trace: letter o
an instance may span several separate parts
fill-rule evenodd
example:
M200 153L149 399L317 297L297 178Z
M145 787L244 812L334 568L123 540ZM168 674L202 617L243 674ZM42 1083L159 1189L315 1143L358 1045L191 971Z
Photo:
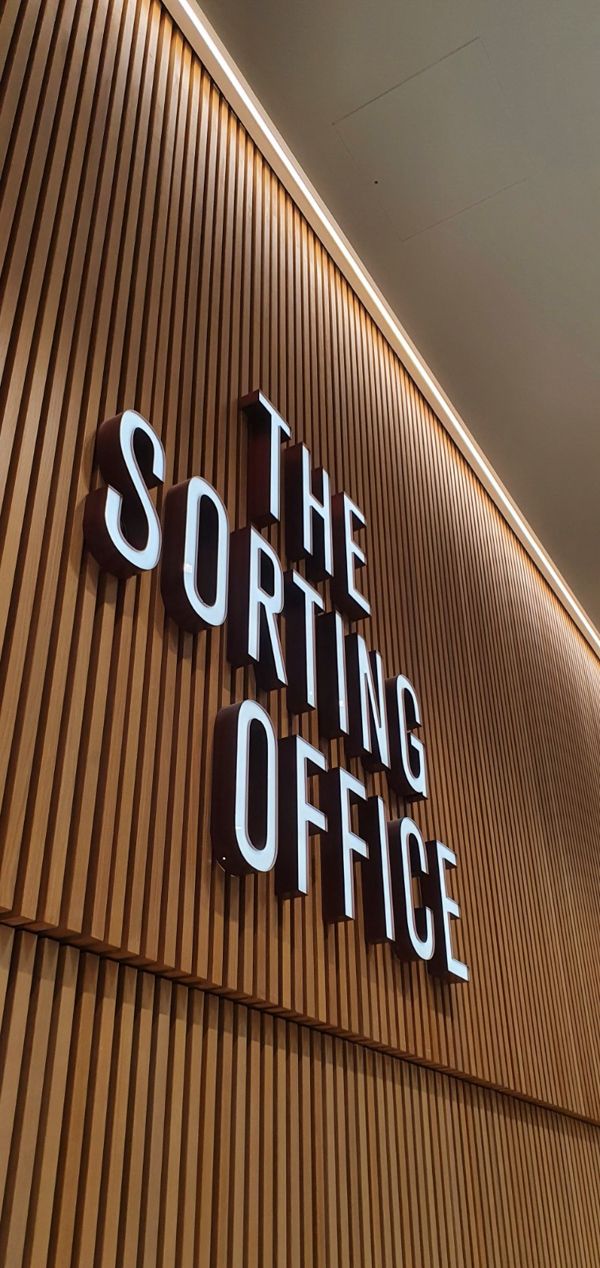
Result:
M278 839L278 796L277 741L272 721L266 710L256 701L246 700L241 703L221 710L216 719L213 761L213 789L211 819L211 834L214 860L233 875L243 875L253 871L268 872L273 868L277 857Z

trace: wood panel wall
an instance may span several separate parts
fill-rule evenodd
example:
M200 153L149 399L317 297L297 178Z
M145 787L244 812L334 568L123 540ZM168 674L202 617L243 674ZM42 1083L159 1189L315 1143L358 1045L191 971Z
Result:
M0 1102L0 1261L14 1266L118 1264L119 1268L234 1265L238 1268L324 1268L328 1265L503 1268L509 1265L597 1265L600 1240L600 1135L594 1127L268 1014L34 935L0 928L0 1063L4 1077Z
M2 390L0 461L0 920L63 940L3 932L8 975L1 1145L8 1161L0 1247L27 1263L70 1263L132 1263L166 1263L486 1263L592 1263L590 1162L600 1120L598 911L600 906L600 665L157 0L8 0L3 9ZM223 630L193 638L166 620L156 573L123 583L100 573L82 545L82 500L96 481L94 442L98 422L129 405L150 419L166 446L167 484L202 473L220 490L234 526L245 524L245 429L237 399L258 385L367 516L367 590L374 610L363 631L391 672L406 671L420 693L429 766L430 800L413 813L425 831L443 838L458 853L459 951L471 967L470 985L451 990L397 961L388 947L366 948L362 919L328 930L322 922L318 846L314 848L310 897L278 904L271 876L235 880L213 866L208 835L213 725L219 706L256 693L252 674L228 666ZM273 1217L236 1257L259 1190L250 1141L259 1145ZM230 1086L209 1109L223 1126L206 1181L211 1125L205 1081L222 1068ZM330 1037L215 998L215 990L322 1028ZM267 702L281 736L297 725L277 692ZM368 785L386 796L391 817L404 811L377 776ZM323 1183L337 1192L335 1212L320 1200ZM200 1208L186 1208L201 1171ZM23 1176L33 1179L31 1206L21 1198ZM506 1090L529 1103L471 1086L471 1082ZM316 720L304 718L301 729L316 742ZM449 1074L415 1069L399 1053ZM125 1174L132 1204L117 1192ZM282 558L284 535L270 531Z

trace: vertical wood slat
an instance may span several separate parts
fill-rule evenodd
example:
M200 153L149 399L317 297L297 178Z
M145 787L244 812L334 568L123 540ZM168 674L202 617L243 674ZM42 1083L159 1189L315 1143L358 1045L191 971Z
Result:
M409 1063L131 967L117 965L37 935L1 928L0 947L8 1000L0 1031L0 1068L4 1074L23 1038L28 1056L15 1066L15 1086L2 1127L8 1153L8 1183L0 1209L0 1253L3 1262L34 1268L73 1265L193 1266L276 1264L460 1264L462 1268L523 1263L572 1266L596 1263L600 1234L600 1131L591 1125Z
M2 332L0 758L0 912L13 924L32 922L132 961L168 971L596 1119L600 1118L600 1061L590 1001L600 998L600 963L597 955L600 692L599 662L567 617L323 249L260 156L157 0L66 0L60 5L6 5L5 188L0 235L6 303ZM391 672L404 669L416 682L424 715L432 797L414 816L458 850L462 949L473 971L469 988L450 994L395 960L388 948L365 948L361 919L332 931L322 923L318 847L312 851L312 890L306 900L278 905L271 877L229 879L212 866L208 837L212 729L218 707L255 690L251 674L229 668L223 630L196 639L177 631L163 613L157 574L124 584L100 575L81 543L82 502L96 480L92 450L98 421L129 404L150 418L166 444L168 483L201 471L216 484L235 526L245 523L245 435L236 400L259 383L330 472L334 488L348 488L368 516L366 585L374 607L364 632ZM323 1090L333 1117L321 1126L328 1158L340 1135L336 1086ZM173 1198L143 1235L174 1243ZM268 702L281 735L292 728L283 693ZM93 1203L107 1181L100 1173L82 1201ZM377 1232L387 1246L391 1235L382 1209ZM302 731L317 742L315 718L304 718ZM390 815L402 811L398 798L387 796ZM197 1234L187 1225L182 1236L190 1248ZM283 557L283 532L269 534ZM132 1235L119 1232L126 1260Z

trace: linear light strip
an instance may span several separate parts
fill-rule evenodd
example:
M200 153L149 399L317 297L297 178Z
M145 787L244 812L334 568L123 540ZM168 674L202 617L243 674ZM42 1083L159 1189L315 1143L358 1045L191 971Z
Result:
M253 120L317 219L333 242L395 341L401 348L407 363L426 386L429 394L439 409L442 421L469 455L473 465L483 478L485 484L493 489L496 499L536 560L595 651L600 656L600 636L538 541L455 411L442 392L423 359L415 349L344 238L334 220L316 196L299 165L282 144L267 116L248 90L232 60L221 46L199 9L188 0L166 0L177 20L177 10L183 11L204 45Z

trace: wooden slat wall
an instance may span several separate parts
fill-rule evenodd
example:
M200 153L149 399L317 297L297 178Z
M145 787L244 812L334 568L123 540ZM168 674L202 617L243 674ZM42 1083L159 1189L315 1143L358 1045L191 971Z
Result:
M317 1033L109 963L108 956L187 980L594 1121L600 1121L598 910L600 906L600 665L158 2L150 0L8 0L3 9L2 252L0 561L0 920L56 934L72 947L19 934L13 975L5 1045L7 1151L43 1117L55 1135L25 1144L23 1168L32 1167L39 1221L11 1202L22 1172L9 1170L1 1245L25 1244L32 1265L38 1236L56 1249L89 1237L126 1171L137 1195L96 1236L121 1239L118 1263L129 1262L140 1237L165 1247L184 1237L180 1263L192 1262L197 1229L177 1224L178 1183L194 1187L199 1155L186 1116L201 1120L205 1078L192 1059L227 1063L248 1101L244 1139L261 1140L268 1184L285 1184L291 1206L277 1200L273 1242L246 1252L261 1264L288 1238L290 1262L343 1263L348 1238L402 1238L406 1263L592 1263L584 1252L593 1129ZM392 672L407 671L420 693L429 763L431 798L414 816L458 852L456 887L463 911L459 950L472 968L470 985L450 992L364 941L362 920L330 930L322 922L317 846L309 898L278 905L271 876L236 881L212 866L208 836L212 735L217 708L255 692L252 675L228 666L223 631L193 639L166 621L155 574L123 584L100 574L82 546L82 500L95 483L94 438L99 421L130 405L152 421L167 448L167 484L202 472L220 489L234 525L245 524L245 433L237 398L259 385L367 516L367 584L374 610L364 632ZM218 1238L238 1239L255 1210L256 1175L238 1152L229 1175L232 1104L211 1106L226 1122L199 1219L219 1264ZM164 1118L146 1126L146 1076L127 1063L143 1018L143 1061L156 1052ZM30 1024L46 1034L51 1063L45 1076L37 1044L20 1074L8 1052L22 1044L31 990ZM110 1086L134 1132L126 1141L105 1122L106 1104L85 1090ZM400 1183L407 1221L393 1224L384 1193ZM337 1186L339 1217L314 1205L324 1182ZM268 703L281 736L293 725L281 694ZM75 1099L81 1116L71 1145L60 1127ZM358 1137L369 1171L346 1176ZM448 1184L472 1214L450 1221ZM400 1263L365 1244L359 1263ZM328 1218L341 1248L321 1255ZM41 1181L61 1155L56 1195ZM165 1156L161 1204L142 1205L158 1184ZM240 1197L245 1217L228 1210L230 1183ZM316 741L315 719L303 719L302 730ZM390 816L403 812L400 801L387 796ZM343 1194L359 1185L363 1207ZM508 1233L521 1242L503 1259ZM423 1176L442 1168L438 1189ZM301 1132L290 1106L302 1103ZM267 1148L277 1124L277 1155Z
M0 1101L0 1262L12 1265L116 1265L120 1268L207 1266L324 1268L328 1265L503 1268L509 1265L580 1266L597 1264L600 1241L600 1133L589 1125L506 1097L181 984L34 935L0 928L1 992L0 1068L4 1076Z

